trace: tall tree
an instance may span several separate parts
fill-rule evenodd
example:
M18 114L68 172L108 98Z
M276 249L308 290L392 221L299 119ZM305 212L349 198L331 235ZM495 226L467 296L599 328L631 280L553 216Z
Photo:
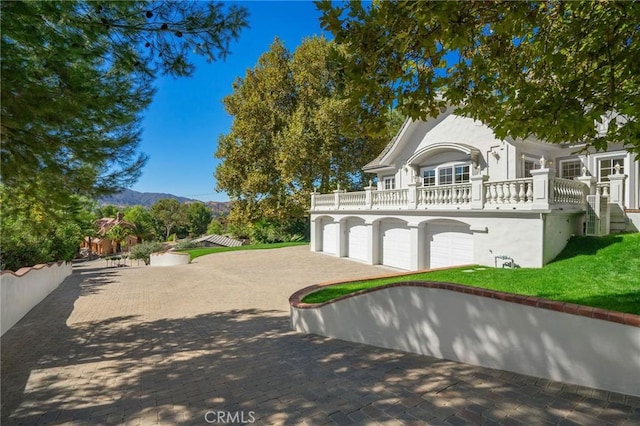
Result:
M175 227L187 224L186 210L176 199L159 199L151 208L151 216L163 226L165 233L165 241L169 239L171 232Z
M234 118L231 131L220 137L216 156L224 160L215 172L219 189L227 192L233 201L233 207L228 219L232 223L253 223L260 219L282 222L299 220L306 216L311 193L315 186L325 192L339 184L344 188L363 186L363 178L360 168L378 154L390 136L388 131L381 135L371 133L365 122L354 117L354 109L346 99L349 88L345 86L340 74L333 66L330 42L323 38L314 37L306 40L291 55L278 39L273 43L270 50L261 56L256 67L247 71L245 77L235 82L233 93L224 99L226 109ZM388 117L383 115L368 119L382 121L384 127Z
M197 202L186 204L186 212L189 231L189 235L194 236L199 236L203 234L207 231L207 228L212 219L212 213L203 203Z
M230 133L219 136L216 157L224 160L216 169L215 174L218 189L226 192L235 202L230 216L231 220L251 222L262 214L272 215L277 209L279 201L282 197L283 187L274 154L277 150L275 140L277 136L285 127L295 104L295 93L289 70L290 54L281 41L276 38L268 52L261 55L256 66L248 70L243 78L238 78L233 85L234 93L223 99L225 110L234 117Z
M95 2L70 0L54 2L29 2L13 1L0 3L1 49L1 105L0 129L1 145L0 176L2 184L26 192L34 190L34 176L39 176L46 195L39 201L46 210L63 209L75 193L93 196L115 191L137 180L146 159L138 150L141 114L152 99L154 77L160 73L176 76L188 76L195 70L189 55L194 52L212 60L226 56L230 44L246 24L247 11L241 7L219 3L191 1L113 1Z
M138 240L139 244L154 237L155 233L153 227L153 219L149 210L143 206L138 205L125 209L124 218L125 220L133 225L132 231Z
M323 27L331 31L340 45L343 70L353 89L353 102L363 106L361 113L379 112L396 103L403 112L417 119L433 115L447 102L460 106L460 112L481 120L495 129L498 136L525 137L532 135L554 143L583 142L598 149L605 149L608 143L623 143L629 151L640 151L640 2L551 1L442 2L378 1L365 6L357 1L335 4L328 0L318 2Z

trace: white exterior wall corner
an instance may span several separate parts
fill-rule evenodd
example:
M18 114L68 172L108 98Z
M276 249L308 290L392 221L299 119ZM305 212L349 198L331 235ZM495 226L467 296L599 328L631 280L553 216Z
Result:
M554 258L558 256L565 247L570 238L575 235L582 235L583 224L585 219L584 213L567 213L556 212L544 215L544 264L551 262Z
M304 309L291 307L292 327L299 332L316 334L344 340L410 352L591 387L640 396L640 382L637 375L640 367L640 328L622 324L446 290L420 287L392 287L341 300L316 308Z
M629 232L639 232L640 230L640 212L637 213L633 212L627 212L626 214L628 219L626 227L626 231Z

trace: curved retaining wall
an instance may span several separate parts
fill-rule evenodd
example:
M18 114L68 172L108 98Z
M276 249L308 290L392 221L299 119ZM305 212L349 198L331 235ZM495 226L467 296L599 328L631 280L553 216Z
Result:
M0 274L0 322L2 335L13 326L48 295L61 284L64 279L72 273L72 263L59 262L48 264L41 264L26 268L22 268L15 272L3 270Z
M640 316L510 294L446 283L420 282L408 282L393 284L348 295L323 304L303 304L300 299L322 286L313 286L299 291L290 297L292 327L299 332L316 334L350 341L411 352L596 388L640 396Z
M188 264L190 263L190 255L187 253L182 253L174 252L168 251L170 252L156 253L152 253L150 256L150 266L172 266Z

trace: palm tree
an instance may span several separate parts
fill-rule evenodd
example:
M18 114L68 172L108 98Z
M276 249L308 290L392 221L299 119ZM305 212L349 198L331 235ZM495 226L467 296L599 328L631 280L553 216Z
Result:
M152 218L148 210L141 206L134 206L125 213L124 218L126 221L133 225L132 234L136 236L138 244L149 240L155 238L155 231L152 222Z
M130 228L119 225L115 225L108 230L105 236L113 241L116 247L116 252L121 252L121 243L126 240L128 236L132 234L132 230Z

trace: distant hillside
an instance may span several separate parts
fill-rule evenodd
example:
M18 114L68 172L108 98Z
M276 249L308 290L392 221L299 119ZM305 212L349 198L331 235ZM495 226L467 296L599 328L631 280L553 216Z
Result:
M122 192L100 198L99 205L113 205L121 207L140 205L149 208L160 199L168 198L177 200L182 203L197 202L201 201L166 193L144 193L125 188ZM229 210L229 202L222 202L211 201L207 202L203 202L214 214L219 215L226 214Z

